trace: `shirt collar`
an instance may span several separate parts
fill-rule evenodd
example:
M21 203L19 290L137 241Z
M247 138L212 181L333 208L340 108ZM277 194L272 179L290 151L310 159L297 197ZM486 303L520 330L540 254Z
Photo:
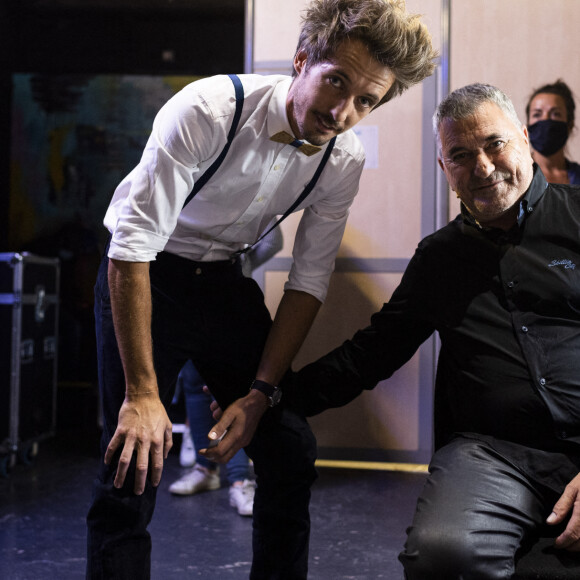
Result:
M267 126L269 138L282 131L283 131L296 138L294 134L287 116L286 105L289 90L293 79L289 77L280 82L275 86L273 94L269 104L268 111ZM309 143L306 139L301 139L305 143Z
M523 199L527 201L528 207L532 207L537 204L546 191L548 184L546 179L538 165L534 163L533 167L534 171L534 176L532 182Z
M268 135L270 137L281 131L285 131L291 135L294 135L287 117L286 108L286 102L292 79L287 78L276 85L268 107L268 116L267 121Z

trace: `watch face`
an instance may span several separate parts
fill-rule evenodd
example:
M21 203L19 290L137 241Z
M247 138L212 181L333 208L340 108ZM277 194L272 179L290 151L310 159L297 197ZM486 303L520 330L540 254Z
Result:
M271 400L271 406L273 406L277 405L280 401L282 396L282 390L278 388L277 387L270 398Z

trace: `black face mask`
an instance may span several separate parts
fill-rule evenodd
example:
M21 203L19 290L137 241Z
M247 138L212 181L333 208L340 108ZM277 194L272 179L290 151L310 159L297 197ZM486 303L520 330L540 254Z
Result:
M528 127L529 136L533 149L545 156L549 156L555 153L564 147L568 138L568 127L566 122L548 119L539 121Z

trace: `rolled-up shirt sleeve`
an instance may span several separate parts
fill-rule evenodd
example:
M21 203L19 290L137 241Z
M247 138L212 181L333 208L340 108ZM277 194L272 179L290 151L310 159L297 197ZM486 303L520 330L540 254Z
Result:
M139 163L118 186L104 220L105 226L113 233L108 256L120 260L142 262L154 260L157 253L163 250L176 225L184 203L192 188L202 162L212 157L218 149L221 125L212 122L214 112L209 110L202 98L194 91L182 91L169 100L161 109L154 120L152 131Z

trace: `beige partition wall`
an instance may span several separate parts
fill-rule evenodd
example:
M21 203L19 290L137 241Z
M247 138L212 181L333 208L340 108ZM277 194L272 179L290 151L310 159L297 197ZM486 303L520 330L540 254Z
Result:
M577 33L580 29L580 0L484 0L451 0L450 80L451 90L473 82L485 82L499 87L510 96L522 121L526 123L525 106L533 89L561 78L570 86L577 98L580 98L580 50ZM580 139L577 128L568 143L568 158L580 163ZM580 108L576 114L576 126L580 123ZM450 207L454 212L458 207L455 199Z
M419 240L434 229L433 175L435 164L434 148L429 123L436 97L436 76L372 113L357 129L367 150L367 163L341 246L327 299L294 365L296 369L330 350L369 322L369 316L388 300ZM429 343L397 374L344 408L327 412L310 420L319 441L321 457L357 460L374 460L424 462L431 454L431 397L433 382L433 344ZM301 0L254 0L253 51L253 71L261 74L289 73L297 39L301 12L308 2ZM283 226L285 242L283 251L256 274L264 289L268 306L274 312L281 296L290 264L293 235L299 219L299 215L290 217ZM432 0L407 0L408 10L423 14L438 46L440 21L440 3Z

